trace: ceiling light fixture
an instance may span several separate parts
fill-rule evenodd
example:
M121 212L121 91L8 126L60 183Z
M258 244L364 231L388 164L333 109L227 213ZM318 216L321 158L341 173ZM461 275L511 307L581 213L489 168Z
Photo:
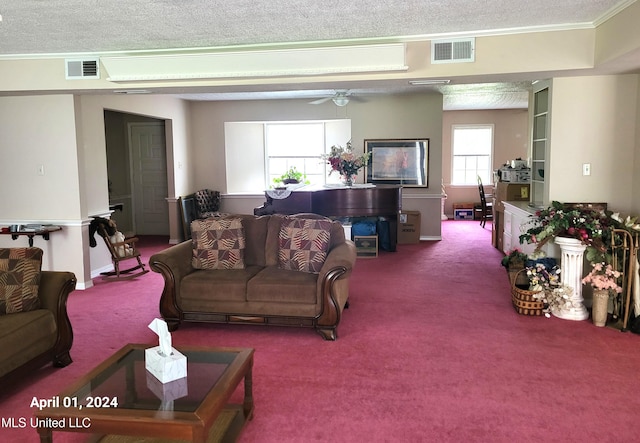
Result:
M332 99L335 104L336 105L340 107L346 106L349 102L349 100L346 96L342 95L338 95L332 98Z
M149 90L114 90L113 92L116 94L123 94L127 95L134 94L149 94L152 92Z
M433 79L429 80L410 80L408 84L416 86L425 85L440 85L449 84L451 80L447 79Z

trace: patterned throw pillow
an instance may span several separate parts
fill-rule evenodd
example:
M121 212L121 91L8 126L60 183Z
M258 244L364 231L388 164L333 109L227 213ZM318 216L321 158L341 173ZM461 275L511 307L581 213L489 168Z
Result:
M284 218L279 234L279 268L287 270L293 270L311 273L319 273L326 259L330 238L331 221L316 219Z
M0 248L0 315L30 311L40 308L38 293L43 252L40 248Z
M192 267L199 269L245 269L244 259L245 239L241 218L211 218L202 220L194 220L191 225L193 249Z

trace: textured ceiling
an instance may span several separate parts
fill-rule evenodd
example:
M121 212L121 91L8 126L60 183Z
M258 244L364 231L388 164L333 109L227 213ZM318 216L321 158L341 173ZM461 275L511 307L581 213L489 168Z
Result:
M562 27L591 24L623 1L619 0L482 0L362 0L356 1L330 0L56 0L5 0L0 3L0 10L3 20L0 24L0 54L69 53L150 50L173 48L191 48L358 39L366 39L433 35L535 27Z
M122 54L155 51L247 46L252 47L274 47L280 45L330 43L335 41L374 42L406 41L412 38L431 38L513 32L520 30L567 29L592 26L608 14L633 2L632 0L537 0L532 2L521 0L345 0L180 0L2 0L0 4L0 57L35 56L46 54ZM456 109L519 107L526 106L526 83L506 83L475 87L471 85L438 87L445 96L445 107ZM312 98L330 95L334 91L317 88L312 91L281 91L273 94ZM229 99L258 98L258 94L238 93ZM353 90L354 96L377 93L373 90ZM214 96L191 95L184 98L210 99Z

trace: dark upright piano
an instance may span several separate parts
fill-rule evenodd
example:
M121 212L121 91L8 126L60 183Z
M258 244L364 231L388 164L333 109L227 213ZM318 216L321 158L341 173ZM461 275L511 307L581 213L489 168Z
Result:
M313 213L329 217L355 217L384 216L389 222L390 251L395 251L397 242L397 231L398 215L401 210L401 187L388 185L378 185L374 187L361 188L357 187L349 188L342 187L336 188L329 188L318 186L305 186L289 191L269 191L265 192L266 200L264 205L254 209L255 215Z

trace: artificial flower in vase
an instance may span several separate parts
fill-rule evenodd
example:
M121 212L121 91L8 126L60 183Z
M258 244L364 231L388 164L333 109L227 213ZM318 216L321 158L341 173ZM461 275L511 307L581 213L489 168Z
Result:
M622 292L622 288L618 283L621 276L620 272L613 269L612 265L603 262L592 263L592 271L582 279L582 283L591 285L594 290L593 295L592 316L592 320L595 326L602 327L606 325L608 313L608 303L610 294L614 292L618 294Z
M346 148L338 145L332 146L329 153L322 156L322 159L326 161L331 167L330 174L336 171L339 173L343 182L347 186L352 186L359 170L368 164L370 153L365 153L359 156L353 153L351 141L346 143Z

